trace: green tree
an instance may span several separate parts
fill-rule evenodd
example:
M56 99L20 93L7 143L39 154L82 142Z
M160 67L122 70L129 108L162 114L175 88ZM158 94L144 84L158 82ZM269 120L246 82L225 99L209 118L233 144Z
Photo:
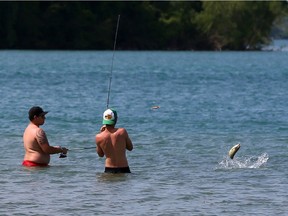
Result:
M170 2L168 7L161 12L161 16L159 20L161 24L165 26L165 33L164 37L166 38L166 45L168 45L169 49L180 49L189 50L195 48L199 42L199 36L198 38L199 33L196 25L194 21L196 14L197 16L197 11L200 11L202 7L202 2Z
M17 42L17 35L15 27L16 20L17 16L16 15L18 7L18 5L13 2L1 2L0 5L0 48L15 47Z
M211 48L218 50L227 49L239 50L252 49L257 49L262 43L268 43L271 30L274 20L283 15L283 2L240 2L235 1L231 2L203 2L203 11L197 15L196 23L203 33L211 45Z
M31 49L38 47L39 44L37 44L38 41L41 36L41 32L40 28L41 24L41 18L39 19L40 15L39 4L38 2L26 2L26 4L18 4L18 7L16 17L15 27L18 40L17 41L17 46L26 49L33 48Z
M117 49L142 50L209 50L214 49L219 50L226 49L235 50L256 49L269 41L272 26L287 12L287 1L252 2L238 1L223 2L207 1L195 1L191 2L179 1L139 1L133 2L113 1L79 1L75 2L51 1L35 1L29 2L9 1L0 3L0 49L92 49L96 50L112 49L118 15L121 14L120 26L118 34Z

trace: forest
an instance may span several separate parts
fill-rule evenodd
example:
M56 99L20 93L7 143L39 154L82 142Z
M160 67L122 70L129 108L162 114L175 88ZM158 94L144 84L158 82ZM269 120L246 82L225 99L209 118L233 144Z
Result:
M288 37L288 29L283 24L283 20L287 19L288 1L69 1L0 1L0 49L63 50L112 50L118 16L120 14L120 19L117 42L117 50L258 50L264 45L270 42L273 36L272 32L277 32L277 36ZM276 26L283 26L280 30Z

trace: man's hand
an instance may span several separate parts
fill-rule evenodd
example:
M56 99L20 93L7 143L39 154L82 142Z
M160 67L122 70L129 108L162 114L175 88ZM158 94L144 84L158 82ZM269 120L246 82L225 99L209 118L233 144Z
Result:
M62 151L62 153L67 154L68 150L67 148L63 147L61 147Z
M106 125L104 125L100 128L100 132L101 132L105 131L106 127Z

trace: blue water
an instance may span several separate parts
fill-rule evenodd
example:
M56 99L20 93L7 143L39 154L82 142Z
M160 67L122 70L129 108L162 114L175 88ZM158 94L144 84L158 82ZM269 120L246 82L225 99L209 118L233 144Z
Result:
M100 130L102 113L106 109L108 86L113 52L80 51L1 51L0 56L1 134L0 149L1 153L0 164L0 215L161 215L288 215L287 199L288 171L287 167L288 121L288 79L287 52L119 52L115 53L109 106L115 108L119 114L118 126L126 128L134 144L134 150L127 155L132 174L126 175L104 175L104 159L98 157L94 149L77 150L72 148L94 147L95 134ZM52 156L49 168L28 169L21 166L24 153L22 141L22 134L28 122L27 111L34 105L42 106L46 110L50 111L43 126L51 145L60 145L71 149L67 158L61 159L56 155ZM242 144L233 161L227 156L229 149L237 143ZM159 109L151 108L160 105Z

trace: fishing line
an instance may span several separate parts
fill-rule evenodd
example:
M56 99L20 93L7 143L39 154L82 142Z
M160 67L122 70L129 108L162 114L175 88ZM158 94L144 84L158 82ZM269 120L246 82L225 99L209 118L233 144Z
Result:
M118 17L116 29L114 43L114 45L112 59L110 74L109 83L108 89L107 102L107 110L109 106L110 94L111 88L112 74L113 68L114 58L116 46L117 37L118 33L118 29L120 20L120 15L118 15Z
M69 151L81 150L90 149L94 149L97 147L95 146L91 147L82 147L69 149Z
M89 147L82 147L76 148L68 149L68 151L83 150L88 149L94 149L97 147L95 146L91 147L93 146ZM66 158L67 156L67 154L61 153L60 152L59 158Z
M114 58L116 47L117 38L119 25L120 19L120 15L118 15L118 17L116 29L114 41L113 53L112 58L110 74L108 90L107 101L107 110L109 106L110 93L111 89L112 76L113 68ZM96 148L96 146L92 146L94 147L86 147L74 148L67 150L69 151L82 150ZM62 158L68 157L67 156L67 155L63 153L61 153L59 157Z

